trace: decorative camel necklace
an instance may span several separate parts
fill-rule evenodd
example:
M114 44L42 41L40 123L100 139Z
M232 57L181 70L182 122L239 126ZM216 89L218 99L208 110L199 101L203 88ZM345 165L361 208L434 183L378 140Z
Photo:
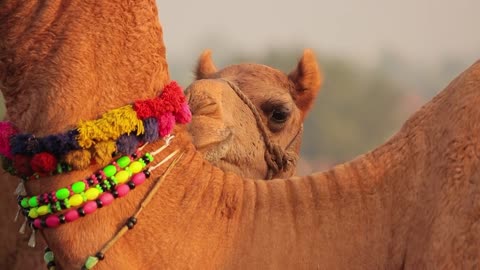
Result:
M63 133L41 137L19 132L10 122L0 122L0 154L3 160L3 166L6 171L21 178L20 184L16 191L20 211L25 217L25 221L20 229L21 234L28 223L32 231L28 246L35 246L35 231L39 229L56 228L63 224L73 222L84 216L91 214L100 208L110 205L114 200L125 196L137 186L145 182L150 176L152 171L156 169L178 154L178 149L152 167L148 165L154 161L154 157L168 147L173 137L172 133L175 123L186 124L191 120L191 113L182 90L176 82L172 81L165 87L160 95L152 99L136 101L132 104L108 111L96 120L80 122L75 128ZM104 164L113 157L118 157L112 162L100 170L63 188L41 194L27 196L23 182L86 168L92 164L99 163ZM182 157L183 153L172 161L164 173L157 181L142 202L137 210L114 236L97 254L88 257L82 269L91 269L103 258L106 251L130 229L134 227L138 216L154 196L164 179ZM141 153L145 145L164 138L166 144L151 153ZM47 246L44 257L48 269L55 269L54 254Z

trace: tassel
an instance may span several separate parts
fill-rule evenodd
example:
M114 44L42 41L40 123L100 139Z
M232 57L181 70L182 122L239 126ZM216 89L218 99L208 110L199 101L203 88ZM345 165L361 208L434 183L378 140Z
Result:
M19 196L26 196L26 191L25 186L23 180L21 180L18 185L14 193L14 195Z
M15 223L18 221L19 213L20 215L21 207L19 206L17 206L17 210L14 220Z
M25 220L19 230L20 235L21 234L25 234L26 227L27 223L27 218L25 218Z
M36 245L36 238L35 236L36 230L32 228L32 233L28 242L28 246L32 248L34 248Z

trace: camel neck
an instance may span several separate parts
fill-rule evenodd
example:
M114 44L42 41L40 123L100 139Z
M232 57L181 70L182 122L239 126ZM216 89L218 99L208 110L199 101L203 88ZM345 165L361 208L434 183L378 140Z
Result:
M161 27L158 21L158 14L153 1L77 1L10 1L0 6L0 35L2 39L0 56L1 84L7 107L7 118L12 121L23 131L43 135L61 132L82 120L95 119L105 111L130 103L134 100L154 97L169 80Z

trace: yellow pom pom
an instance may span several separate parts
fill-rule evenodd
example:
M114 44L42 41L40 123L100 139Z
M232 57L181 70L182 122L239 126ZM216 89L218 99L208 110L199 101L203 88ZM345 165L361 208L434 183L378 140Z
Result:
M83 198L80 194L76 194L71 197L70 196L69 202L72 207L75 207L81 205L83 202Z
M138 119L136 112L130 104L119 108L111 110L104 114L100 119L89 121L85 121L80 123L77 128L79 134L77 137L77 141L82 148L89 148L97 142L100 142L110 140L115 140L123 134L129 134L132 132L136 131L136 135L144 134L144 128L142 120Z
M89 188L85 193L85 195L88 201L91 201L97 199L98 195L99 197L100 191L96 188Z
M90 165L91 161L91 155L89 151L87 150L76 150L69 152L65 157L65 161L72 166L73 169L78 170L84 169L88 167Z
M97 143L94 147L95 151L95 155L94 157L96 161L99 165L104 166L108 164L112 159L112 155L116 150L116 143L113 141L104 141L106 142L101 142Z
M119 184L125 183L129 179L130 175L127 171L123 170L124 171L119 171L115 176L115 178Z

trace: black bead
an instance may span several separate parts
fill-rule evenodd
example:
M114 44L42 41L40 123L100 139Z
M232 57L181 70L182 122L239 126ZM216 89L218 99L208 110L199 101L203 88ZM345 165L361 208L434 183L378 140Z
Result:
M103 179L103 178L102 174L99 173L95 175L96 177L99 181Z
M132 181L130 181L126 184L129 186L130 190L136 189L135 188L136 186L135 185Z
M24 209L26 208L22 209L22 212L24 216L28 217L29 211L29 209Z
M48 246L44 249L44 253L51 251L51 250Z
M149 170L144 170L143 173L145 174L146 178L148 178L152 175L151 174Z
M24 197L25 196L19 195L17 197L17 202L20 203Z
M113 190L115 191L112 191L112 194L114 198L118 198L119 195L117 190Z
M45 204L44 197L45 196L40 196L39 195L38 200L39 205L41 205Z
M60 208L62 209L66 209L67 208L65 204L65 202L66 201L62 200L58 203L60 204Z
M46 228L47 227L46 223L46 219L42 218L41 220L40 218L40 224L42 228Z
M134 224L138 223L137 222L137 219L134 217L130 217L129 220L130 221Z
M111 179L108 179L108 181L110 185L110 190L113 190L116 186L115 182Z
M63 173L64 172L68 170L68 165L65 163L61 163L60 165L62 169Z
M131 217L127 220L126 225L128 228L129 229L133 229L133 228L136 224L137 223L137 219L135 217Z
M54 213L58 212L57 207L56 209L56 204L53 203L51 206L51 210L53 214Z
M102 208L103 206L103 202L99 199L98 199L95 201L97 205L97 208Z
M141 158L144 160L145 164L147 164L147 166L150 162L150 160L146 157Z
M87 182L89 186L93 186L94 185L94 181L90 176L88 179L87 177Z
M101 183L100 186L104 192L108 190L109 190L105 182L105 181Z
M57 217L59 217L59 220L61 224L65 224L66 223L66 219L64 214L61 214Z
M105 256L104 253L98 252L95 256L100 260L104 260Z
M139 156L135 153L130 156L134 159L135 159Z
M86 266L84 266L86 265L82 266L81 270L88 270Z
M133 229L133 228L135 224L130 221L127 221L126 226L127 224L128 229Z
M47 196L49 202L53 202L53 197L51 193L50 192Z
M50 269L50 267L56 266L55 262L54 261L50 261L49 263L48 261L47 268L48 269Z
M83 208L84 207L81 207L77 209L77 211L81 217L84 217L86 214Z

